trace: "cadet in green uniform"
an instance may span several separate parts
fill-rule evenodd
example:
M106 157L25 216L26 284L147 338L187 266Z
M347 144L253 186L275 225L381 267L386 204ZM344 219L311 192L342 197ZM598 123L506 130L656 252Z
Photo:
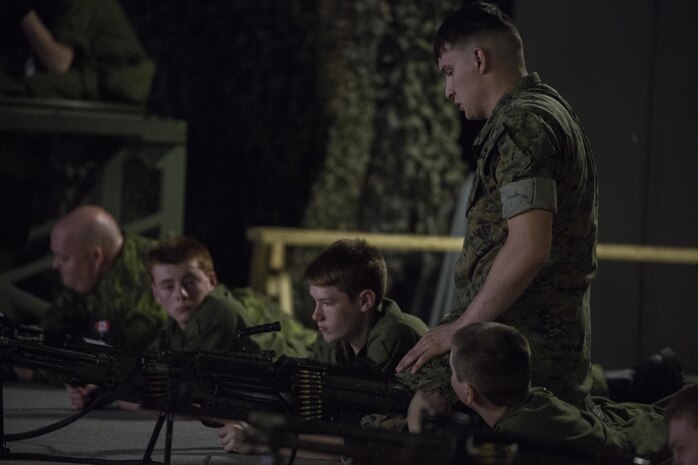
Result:
M384 259L376 248L368 245L365 240L337 240L319 254L305 269L304 278L309 287L309 292L316 303L312 316L318 327L318 333L311 358L322 362L363 367L393 374L397 363L428 328L417 316L402 313L395 302L384 297L387 285L387 271ZM248 452L258 450L245 442L245 431L250 427L245 422L233 421L218 429L219 441L227 452ZM367 426L386 423L386 415L370 415L361 422ZM394 423L403 424L398 418Z
M276 356L285 355L304 358L309 354L315 332L284 314L268 299L249 289L229 289L218 283L212 259L207 248L195 239L181 236L162 240L148 255L148 265L152 278L152 292L169 316L165 328L169 343L173 350L194 351L257 349L273 350ZM280 332L265 333L238 339L238 331L252 326L271 323L279 320L282 328Z
M532 385L547 388L560 398L582 408L587 405L590 386L590 283L596 271L597 211L596 169L585 133L575 113L555 90L541 82L537 74L526 72L521 39L512 21L495 6L476 2L468 4L447 19L437 33L434 48L439 67L446 80L445 93L469 119L488 119L472 146L478 166L467 206L467 225L462 254L455 268L456 300L453 310L440 325L428 332L397 366L416 390L425 383L447 395L449 369L445 355L433 360L428 367L419 369L434 357L448 352L452 335L461 327L479 321L498 321L514 326L529 339L532 350Z
M37 60L37 72L28 78L26 82L30 95L39 97L113 101L144 104L149 94L155 68L151 59L147 56L117 0L59 0L36 9L32 8L32 2L18 2L28 6L21 14L20 26Z
M397 363L427 329L425 324L416 316L402 313L396 303L384 297L387 280L385 261L378 251L362 240L341 240L332 244L315 258L306 268L304 277L309 286L309 291L315 302L315 308L311 318L318 323L318 335L312 357L320 361L348 365L367 358L381 370L393 374Z
M56 223L51 232L51 248L53 255L53 267L59 271L62 282L66 290L60 294L41 322L48 335L54 334L62 338L66 334L78 339L85 337L100 340L114 347L136 350L144 350L155 341L165 319L165 314L153 297L148 285L149 279L146 263L147 253L156 241L122 232L113 217L101 207L86 205L75 209ZM77 388L71 392L76 407L81 408L86 393Z
M561 400L543 388L530 388L531 370L530 356L531 348L521 333L512 327L494 322L480 322L461 328L453 337L450 361L453 373L451 380L453 389L460 400L475 411L494 431L524 438L552 450L556 447L591 461L601 457L608 459L615 456L631 459L635 454L659 464L668 458L667 433L661 407L647 404L618 404L607 400L598 403L607 414L607 421L603 422L595 415ZM610 460L603 463L620 463L620 460Z
M344 365L354 365L355 360L367 358L374 362L378 369L386 373L394 373L395 367L404 354L412 347L426 330L426 325L416 316L403 313L394 301L384 298L382 303L376 310L374 326L370 327L365 345L357 353L346 340L329 343L325 341L321 334L318 334L313 349L312 358L322 362Z

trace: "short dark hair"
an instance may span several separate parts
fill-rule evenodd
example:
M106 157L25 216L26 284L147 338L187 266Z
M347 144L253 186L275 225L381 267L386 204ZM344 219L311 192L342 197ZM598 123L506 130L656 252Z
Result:
M384 258L376 248L369 245L364 239L347 239L334 242L318 255L306 268L304 274L305 281L310 285L325 287L335 287L348 295L351 299L355 299L365 289L373 291L376 297L376 306L381 304L386 291L387 281L387 271Z
M698 384L693 384L684 388L673 395L664 412L664 418L668 425L673 419L684 418L690 423L692 427L698 429Z
M503 32L507 33L520 42L520 34L510 17L494 4L478 1L468 3L447 17L437 31L434 41L433 48L435 60L438 61L447 44L454 46L474 37L494 32Z
M451 353L453 368L459 382L467 382L475 387L479 393L495 404L502 406L507 406L517 401L523 400L530 386L531 371L529 343L519 331L512 327L494 322L479 322L465 326L455 333L452 340Z
M148 254L148 269L152 272L153 267L158 264L169 265L177 265L193 259L197 261L200 268L204 273L208 273L214 270L214 266L212 258L207 248L201 243L195 239L187 236L177 236L161 240Z

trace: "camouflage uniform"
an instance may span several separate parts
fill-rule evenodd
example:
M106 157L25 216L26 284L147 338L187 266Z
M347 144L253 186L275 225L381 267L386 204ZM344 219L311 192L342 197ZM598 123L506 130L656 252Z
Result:
M521 80L499 100L490 117L474 142L473 151L477 160L477 170L466 209L467 225L462 254L455 268L456 299L453 311L442 321L451 322L461 315L481 289L495 258L507 237L507 219L532 209L543 209L554 213L550 260L538 273L526 290L497 321L515 327L529 340L532 352L532 385L545 387L562 399L583 409L591 385L590 368L590 314L589 303L590 283L596 271L597 211L596 169L586 136L574 112L555 90L541 82L535 72ZM448 357L440 357L415 377L405 376L415 389L427 381L434 384L434 376L439 378L442 393L449 389Z
M594 415L578 409L554 396L549 392L540 388L532 388L522 402L514 403L508 407L503 417L499 419L493 428L496 432L524 437L546 446L563 446L565 451L571 452L578 451L583 454L636 454L655 463L661 463L669 457L667 445L667 431L661 409L651 405L642 404L614 403L608 400L600 404L609 417L614 420L609 424L605 424Z
M377 318L369 332L366 344L357 355L347 341L329 343L325 342L321 335L317 334L311 358L326 363L333 363L347 366L355 363L363 358L369 358L384 373L394 374L396 365L401 359L415 344L427 330L426 325L416 316L403 313L395 301L384 299L376 314Z
M137 350L144 350L154 342L165 319L165 312L153 297L151 289L151 280L146 261L148 252L156 242L152 240L125 232L123 246L115 261L93 290L87 294L81 295L66 289L57 296L54 306L48 311L41 325L50 333L69 334L75 338L86 337L102 340L115 347Z

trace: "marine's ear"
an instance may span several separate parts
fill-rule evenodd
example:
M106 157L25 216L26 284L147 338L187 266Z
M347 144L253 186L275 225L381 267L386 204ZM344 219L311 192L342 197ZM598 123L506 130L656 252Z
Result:
M473 62L477 70L478 74L484 74L489 68L490 62L489 58L489 53L484 49L479 47L474 49L473 48L472 57Z

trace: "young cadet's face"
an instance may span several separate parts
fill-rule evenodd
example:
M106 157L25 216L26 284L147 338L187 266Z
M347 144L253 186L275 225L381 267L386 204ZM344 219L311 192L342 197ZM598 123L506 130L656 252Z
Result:
M151 273L153 278L152 291L156 300L176 322L183 330L191 318L201 305L207 295L212 291L216 284L215 273L206 274L200 269L197 260L193 259L176 265L166 264L157 264L152 267Z
M669 424L669 443L673 456L673 465L698 465L698 428L692 425L688 418L681 416L671 420Z
M335 287L325 287L310 285L309 292L315 302L315 308L311 318L318 323L318 330L326 342L346 341L353 345L360 343L359 339L363 336L365 320L359 299L351 300L348 295Z

